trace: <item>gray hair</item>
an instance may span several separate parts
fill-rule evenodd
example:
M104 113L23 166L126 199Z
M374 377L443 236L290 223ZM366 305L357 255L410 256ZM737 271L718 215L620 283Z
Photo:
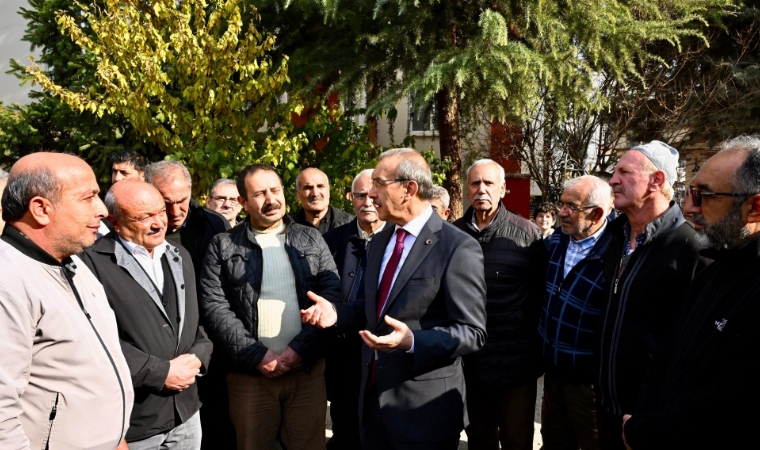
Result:
M468 168L467 173L467 178L469 183L470 172L473 168L477 166L489 164L493 164L497 166L499 170L500 182L504 183L506 178L505 169L501 165L494 161L490 159L481 159L476 161Z
M26 213L29 207L29 202L35 197L39 197L46 198L55 205L60 199L61 186L57 178L49 168L43 167L32 170L27 170L16 174L8 179L8 183L2 195L2 219L7 222L20 220Z
M433 194L431 200L440 199L444 207L448 209L450 205L450 196L447 190L441 186L435 185L433 187Z
M321 170L317 168L309 167L307 168L302 170L296 178L295 183L296 190L300 189L300 178L303 173L308 170L315 170L325 175L325 179L327 180L327 186L329 189L329 179L325 173Z
M725 142L721 147L721 151L744 151L747 156L734 175L733 185L736 191L751 194L760 193L760 136L752 136L743 136L735 138ZM735 204L739 205L744 202L745 198L740 197L735 199Z
M395 148L383 152L379 157L379 161L388 158L398 158L400 160L396 168L396 177L402 179L413 181L417 182L419 195L424 200L431 200L433 193L433 189L432 174L428 165L417 150L409 148ZM408 156L417 155L420 158L412 158ZM422 158L422 163L418 160Z
M611 210L614 196L611 186L601 178L591 175L586 175L568 180L563 185L564 190L573 189L585 181L591 182L591 189L586 197L582 206L589 206L594 205L603 208L608 215Z
M233 185L237 190L237 185L236 181L226 178L222 178L224 179L219 179L214 182L211 187L209 191L209 195L213 197L213 193L217 187L225 185Z
M9 174L5 170L1 169L0 170L0 180L4 180L7 181Z
M355 190L355 185L359 179L363 176L371 176L374 170L375 169L366 169L357 174L353 181L352 180L351 191L354 192Z
M156 179L160 179L168 177L173 170L180 170L187 182L189 186L192 186L192 179L188 170L181 162L169 160L164 160L146 165L144 174L146 182L153 184Z
M106 207L110 216L115 216L113 217L117 218L120 222L122 218L121 214L121 210L117 202L115 194L113 193L113 189L109 189L105 196L104 201Z

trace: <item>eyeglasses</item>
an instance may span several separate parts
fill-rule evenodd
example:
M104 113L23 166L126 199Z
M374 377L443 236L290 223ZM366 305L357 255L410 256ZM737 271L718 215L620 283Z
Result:
M748 193L719 192L701 191L692 186L690 186L687 191L687 195L691 196L692 204L697 207L701 207L702 203L702 197L707 196L719 196L742 197L748 197L756 194Z
M144 217L139 219L135 218L127 218L125 219L133 222L137 222L145 225L149 223L151 221L158 216L167 214L166 213L166 208L164 208L158 212Z
M364 192L352 192L353 199L362 202L364 202L368 196L368 193Z
M555 204L557 208L561 213L562 210L566 208L570 210L571 214L580 211L588 209L596 208L598 205L591 205L583 207L577 207L571 204L563 203L564 202L559 202Z
M236 197L227 197L219 196L217 197L210 197L214 200L223 204L226 200L227 201L233 206L237 206L239 203Z
M374 178L376 179L372 179L373 186L377 189L382 185L386 185L392 183L399 182L403 182L410 181L410 179L399 178L397 179L384 179Z

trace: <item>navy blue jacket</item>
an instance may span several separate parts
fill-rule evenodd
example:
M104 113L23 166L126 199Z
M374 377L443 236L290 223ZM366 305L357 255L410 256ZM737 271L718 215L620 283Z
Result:
M605 281L603 260L611 235L606 228L587 256L576 264L564 278L565 257L571 237L558 230L546 240L549 254L549 263L546 278L546 290L539 319L538 332L542 342L542 354L545 371L560 381L567 383L593 384L595 380L594 355L597 346L595 342L595 329L605 301L604 291Z

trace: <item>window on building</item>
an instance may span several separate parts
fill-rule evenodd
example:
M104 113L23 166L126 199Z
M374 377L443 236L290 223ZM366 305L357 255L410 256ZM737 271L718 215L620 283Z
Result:
M427 102L422 109L418 109L418 106L415 102L415 98L414 94L410 94L408 103L409 107L409 130L411 135L416 135L420 136L429 135L438 135L437 124L437 113L435 107L434 101Z

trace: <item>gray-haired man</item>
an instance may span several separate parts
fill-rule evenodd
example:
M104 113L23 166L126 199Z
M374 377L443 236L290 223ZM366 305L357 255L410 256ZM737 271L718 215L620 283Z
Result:
M451 214L450 203L450 196L447 190L440 186L435 185L433 188L433 196L429 201L435 212L444 220L448 222Z
M230 179L219 179L212 184L210 191L205 203L207 209L218 213L227 219L231 227L237 225L242 207L238 190L235 181Z

